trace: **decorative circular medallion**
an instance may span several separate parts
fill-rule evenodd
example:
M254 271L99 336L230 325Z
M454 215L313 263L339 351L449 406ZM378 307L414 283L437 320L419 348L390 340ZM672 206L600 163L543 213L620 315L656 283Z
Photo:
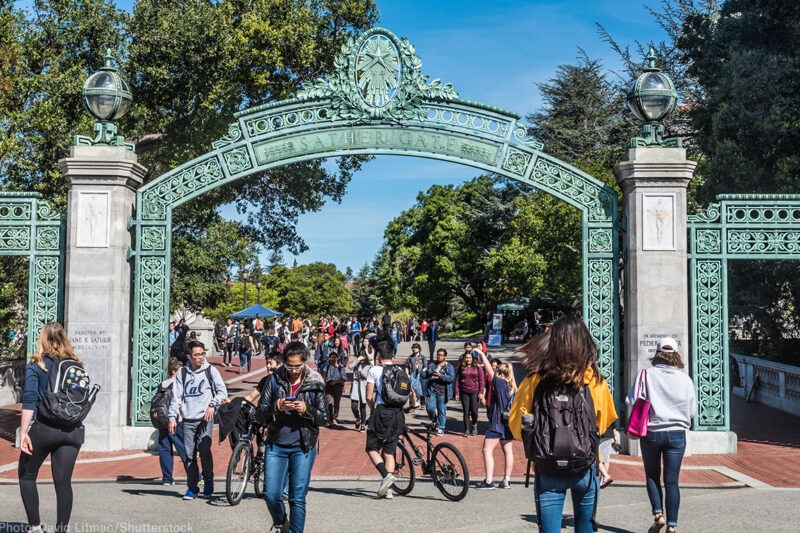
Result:
M375 33L367 38L359 49L355 64L355 81L361 96L367 105L376 108L387 106L397 92L400 85L401 75L401 60L396 46L389 37L380 33Z

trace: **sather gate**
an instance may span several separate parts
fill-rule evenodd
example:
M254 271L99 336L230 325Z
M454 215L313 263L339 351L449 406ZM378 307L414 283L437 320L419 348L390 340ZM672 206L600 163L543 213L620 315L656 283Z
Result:
M357 154L410 156L444 160L507 176L557 197L581 210L583 221L583 314L599 349L599 364L612 389L619 387L619 252L617 195L614 190L583 172L544 153L542 144L529 137L520 115L490 106L460 99L451 85L421 74L421 60L407 39L400 39L385 29L375 28L347 41L336 59L332 74L305 85L295 97L238 113L226 136L213 143L213 150L166 173L137 191L135 215L128 223L136 231L129 255L135 257L131 413L133 425L148 425L148 403L163 377L168 355L167 325L169 313L171 234L172 210L209 190L261 171L300 161Z

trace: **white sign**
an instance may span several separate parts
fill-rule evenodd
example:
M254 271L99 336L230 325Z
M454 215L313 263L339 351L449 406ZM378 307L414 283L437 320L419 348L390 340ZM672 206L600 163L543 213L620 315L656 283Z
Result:
M502 344L502 335L500 334L489 334L488 339L487 346L501 346Z
M675 235L675 194L645 194L642 198L642 250L676 250Z
M110 222L110 196L108 192L80 192L78 197L76 243L76 247L109 247Z

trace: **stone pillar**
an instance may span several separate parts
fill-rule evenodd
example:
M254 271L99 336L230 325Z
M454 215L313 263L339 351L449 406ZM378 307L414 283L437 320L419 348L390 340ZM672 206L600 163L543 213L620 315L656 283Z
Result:
M68 335L78 356L84 363L93 381L101 386L96 402L85 422L86 436L84 450L107 451L123 449L129 420L129 392L131 359L131 266L126 257L127 248L132 244L126 220L134 213L136 191L141 185L146 169L137 163L137 154L123 147L99 146L72 146L69 157L59 161L63 174L69 182L66 265L65 272L65 323Z
M684 148L628 148L625 159L614 168L617 181L623 192L623 206L627 221L627 230L624 235L625 272L624 301L624 392L628 391L642 368L647 368L660 338L667 336L675 338L688 373L689 363L689 302L687 240L687 207L686 191L696 163L687 160ZM630 442L630 454L638 455L638 442Z

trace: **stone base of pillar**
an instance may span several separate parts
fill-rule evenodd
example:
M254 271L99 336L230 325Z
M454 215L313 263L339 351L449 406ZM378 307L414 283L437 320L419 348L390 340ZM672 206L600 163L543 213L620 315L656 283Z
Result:
M130 450L140 450L157 451L158 430L151 427L137 427L127 426L122 428L123 442L123 449Z
M151 427L136 427L126 426L111 428L86 425L85 440L81 450L86 451L153 450L157 450L157 430Z
M728 431L687 431L687 446L684 456L697 455L720 454L736 454L738 449L737 445L738 441L736 433ZM630 440L623 434L621 438L623 449L629 456L641 457L641 452L638 440Z

